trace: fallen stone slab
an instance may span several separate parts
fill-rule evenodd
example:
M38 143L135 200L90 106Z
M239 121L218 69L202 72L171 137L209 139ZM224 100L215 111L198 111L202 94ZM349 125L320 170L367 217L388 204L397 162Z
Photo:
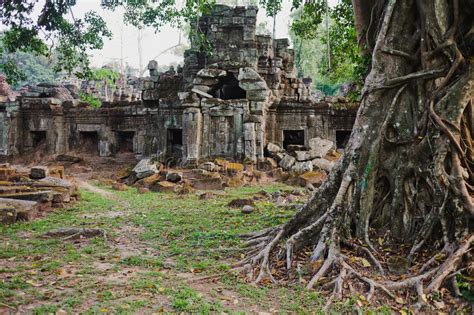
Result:
M211 172L218 171L219 169L219 168L215 163L211 162L204 162L199 165L198 168L199 169Z
M168 172L166 175L166 181L172 182L173 183L177 183L182 180L183 176L183 173L179 172Z
M49 169L48 176L55 177L62 179L64 178L64 166L51 166L53 167L49 167Z
M223 182L222 178L219 176L217 177L196 178L193 178L189 179L191 184L195 189L200 190L222 190L224 189Z
M225 164L225 169L226 171L237 172L242 172L244 169L244 165L240 163L233 163L229 162Z
M335 147L333 142L329 140L317 137L315 138L309 139L308 144L309 142L309 146L311 153L311 157L314 158L320 158L325 156L329 151Z
M25 192L16 193L10 194L4 194L0 196L0 197L4 198L22 200L41 202L49 202L53 200L53 196L54 192L51 190L44 190L46 191Z
M174 190L176 186L176 184L171 182L165 181L159 181L161 182L157 182L150 186L149 189L154 192L174 192Z
M69 188L74 188L75 186L72 182L68 181L68 180L55 177L49 177L49 176L42 179L36 181L31 184L34 187L41 187L62 188L71 189Z
M143 184L143 185L147 186L152 185L157 182L161 181L165 179L160 173L157 173L147 177L146 176L143 180L142 178ZM138 182L141 183L141 182L142 181Z
M12 224L16 222L17 218L17 211L15 207L7 205L1 205L0 203L0 224Z
M0 186L0 196L4 194L11 194L21 192L29 191L31 190L31 186L23 185L13 185L3 186L4 185Z
M293 166L291 167L291 171L295 173L299 174L312 171L313 169L313 165L312 161L306 161L304 162L295 162Z
M4 198L0 198L0 206L8 206L16 208L17 215L16 220L20 220L29 221L33 220L37 216L39 209L39 202L20 200Z
M335 163L325 159L320 158L312 160L312 163L314 167L315 168L329 172L331 171Z
M4 167L1 167L0 170L0 181L8 181L12 175L13 176L15 173L15 169L11 168L8 166Z
M127 185L131 185L133 184L137 181L144 178L151 176L159 172L156 165L151 159L147 158L148 159L143 159L138 162L136 166L132 169L132 171L126 180Z
M203 97L208 98L213 98L215 97L207 93L196 88L193 88L191 91Z
M287 154L287 155L284 156L279 163L279 166L286 170L290 170L293 165L295 164L296 160L293 156Z

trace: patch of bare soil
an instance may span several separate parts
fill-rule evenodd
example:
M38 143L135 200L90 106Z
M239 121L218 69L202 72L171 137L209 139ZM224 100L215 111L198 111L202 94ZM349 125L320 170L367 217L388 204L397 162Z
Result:
M225 288L222 283L220 283L219 278L223 275L200 276L194 273L189 272L185 273L177 273L176 277L186 282L186 284L198 292L199 292L208 300L219 300L224 307L234 312L238 312L244 310L248 313L265 314L268 310L259 305L255 304L248 298L242 296L236 292ZM279 309L277 300L274 300L274 306L272 310L270 310L272 313Z

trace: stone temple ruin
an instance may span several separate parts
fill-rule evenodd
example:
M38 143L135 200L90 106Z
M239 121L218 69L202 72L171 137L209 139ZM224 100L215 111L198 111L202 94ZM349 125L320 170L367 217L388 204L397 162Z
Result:
M213 47L210 54L193 47L185 52L184 67L158 74L156 62L150 61L148 68L151 75L140 82L141 97L120 95L96 109L81 102L71 86L40 84L18 95L13 95L4 81L0 84L0 156L23 155L40 148L49 154L60 154L72 151L84 151L102 156L112 156L119 152L132 152L138 157L148 156L171 157L183 165L219 157L234 160L244 160L256 162L264 158L267 144L274 143L285 149L291 145L309 146L309 139L317 137L330 140L342 147L352 128L358 104L351 104L340 98L328 98L324 101L316 100L309 86L312 81L296 78L293 60L294 52L289 46L288 39L273 39L269 36L256 34L257 7L230 7L217 4L210 15L199 18L199 26Z

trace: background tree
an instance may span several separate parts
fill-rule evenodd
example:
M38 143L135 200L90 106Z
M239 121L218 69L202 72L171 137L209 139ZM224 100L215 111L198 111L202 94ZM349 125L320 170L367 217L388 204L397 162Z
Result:
M352 84L356 86L350 95L352 99L357 99L367 72L370 58L361 56L357 41L351 0L340 0L334 8L329 8L330 21L329 26L329 34L331 67L328 71L328 62L326 52L326 45L328 38L326 31L325 17L326 5L326 0L318 0L298 8L292 15L293 22L291 26L290 35L294 43L295 55L295 64L300 75L313 77L313 86L328 95L338 94L340 86L344 84Z
M9 83L13 84L14 89L27 84L32 84L36 82L43 82L54 83L60 78L60 74L56 73L53 69L55 64L56 59L54 55L48 58L48 57L29 52L18 51L14 53L0 53L0 72L8 73ZM4 51L4 46L2 40L3 38L0 34L0 51Z

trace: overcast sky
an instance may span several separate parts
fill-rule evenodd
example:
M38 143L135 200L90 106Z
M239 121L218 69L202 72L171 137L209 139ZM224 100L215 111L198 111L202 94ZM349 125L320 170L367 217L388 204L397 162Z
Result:
M83 17L85 13L92 10L97 12L105 19L108 26L113 34L113 39L105 41L104 49L94 52L91 57L93 66L100 66L111 61L119 61L122 56L124 64L127 63L133 67L138 68L139 66L138 50L137 46L138 30L132 26L128 26L123 23L122 16L123 11L119 9L113 12L108 10L103 10L100 6L100 0L77 0L73 10L75 17L79 18ZM179 29L168 27L164 27L158 34L151 28L143 30L142 48L143 62L144 66L161 52L177 44L179 39ZM282 12L277 15L276 22L276 38L288 37L288 27L290 23L290 13L291 5L289 0L284 1ZM181 62L184 58L171 54L163 54L156 59L160 65L165 65L174 62ZM263 9L259 9L257 24L266 20L268 21L268 25L271 29L273 23L272 19L266 17ZM37 6L39 11L43 4L44 0L40 0ZM338 0L329 0L331 6ZM37 11L35 15L40 14ZM183 35L183 40L186 40Z

